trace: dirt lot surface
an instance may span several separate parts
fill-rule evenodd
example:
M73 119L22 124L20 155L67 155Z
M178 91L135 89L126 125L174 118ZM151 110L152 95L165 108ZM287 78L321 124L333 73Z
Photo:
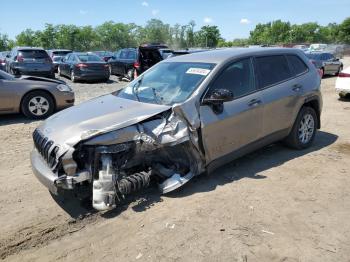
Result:
M322 117L322 129L318 133L312 148L304 151L295 151L278 144L267 147L238 160L220 169L210 176L203 176L194 179L181 190L166 196L160 196L156 189L150 189L120 206L115 210L104 214L96 213L86 206L77 202L57 202L32 174L29 159L29 153L32 147L31 133L40 122L27 120L21 116L1 116L0 121L0 258L11 261L207 261L350 261L350 101L340 101L334 90L336 77L326 77L322 82L324 105ZM87 83L71 84L76 93L77 103L119 88L124 84L116 83L116 77L108 83ZM343 60L346 66L350 65L350 57Z

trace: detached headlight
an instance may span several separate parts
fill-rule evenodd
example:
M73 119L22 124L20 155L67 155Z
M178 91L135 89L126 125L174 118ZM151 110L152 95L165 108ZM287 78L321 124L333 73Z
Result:
M56 87L59 91L66 92L71 92L73 91L68 85L62 84L57 85Z

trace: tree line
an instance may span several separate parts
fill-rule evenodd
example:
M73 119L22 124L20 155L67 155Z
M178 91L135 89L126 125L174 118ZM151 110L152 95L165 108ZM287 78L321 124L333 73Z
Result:
M9 39L7 35L0 32L0 51L10 49L14 46L39 46L46 49L61 48L84 51L93 50L115 50L126 47L135 47L143 43L165 43L174 48L181 49L195 47L225 47L263 44L268 45L298 43L341 43L350 44L350 17L339 24L333 23L323 26L313 22L299 25L279 20L263 24L257 24L254 30L250 31L250 38L242 39L235 39L231 41L227 41L222 38L218 26L212 25L206 25L195 31L196 24L193 20L184 25L176 24L172 26L157 19L153 19L148 21L145 26L140 26L133 23L117 23L109 21L95 27L89 26L81 26L60 24L60 25L45 24L44 29L35 31L31 29L26 29L16 36L14 40Z

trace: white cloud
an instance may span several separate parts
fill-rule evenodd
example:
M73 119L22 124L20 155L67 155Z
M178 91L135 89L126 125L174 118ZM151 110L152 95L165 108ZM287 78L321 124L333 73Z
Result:
M213 19L210 17L205 17L203 20L203 21L205 24L209 24L213 23Z
M82 15L86 15L88 12L89 11L83 10L79 10L79 14Z
M240 21L240 24L249 24L252 22L250 20L246 18L242 18Z
M160 11L158 9L154 9L153 11L152 9L152 15L155 16L158 14L159 14Z
M143 3L142 1L142 6L147 7L149 6L149 3L145 1Z

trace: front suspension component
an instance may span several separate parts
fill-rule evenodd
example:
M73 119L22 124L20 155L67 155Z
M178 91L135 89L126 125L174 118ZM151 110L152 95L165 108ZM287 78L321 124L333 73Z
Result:
M117 185L120 193L124 195L126 195L135 192L144 188L148 187L150 180L150 172L139 172L141 173L136 173L120 180Z

